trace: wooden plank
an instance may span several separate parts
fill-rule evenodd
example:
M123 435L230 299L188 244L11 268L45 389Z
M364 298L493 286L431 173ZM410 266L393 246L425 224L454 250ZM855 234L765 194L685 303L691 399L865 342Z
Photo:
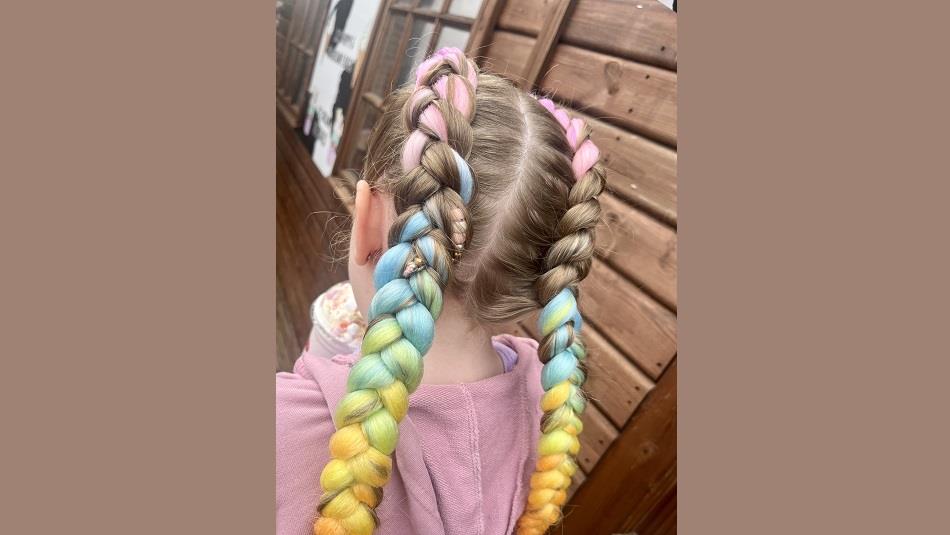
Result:
M282 286L288 313L288 319L292 328L297 345L302 347L304 340L309 329L308 298L312 299L316 295L310 295L309 289L304 285L309 278L307 274L308 270L304 268L302 264L306 259L305 253L300 249L294 236L293 225L288 222L287 209L284 205L285 201L278 191L277 250L277 264L276 268L278 281ZM283 361L296 359L297 355L286 355Z
M521 88L528 90L533 89L539 78L542 70L546 65L554 47L562 32L574 0L554 0L549 9L545 10L546 16L531 53L527 61L527 65Z
M572 111L571 114L588 122L593 130L592 139L601 151L602 160L607 168L608 185L611 192L674 227L677 221L677 152L671 149L638 135L596 119L582 113Z
M568 509L572 512L564 518L563 532L571 534L604 533L627 533L660 504L658 498L669 494L669 481L675 482L676 458L676 366L674 362L625 428L594 469L587 476L587 480L570 501Z
M660 484L666 488L665 493L661 490L651 492L650 499L642 501L630 514L631 520L627 522L633 526L629 533L635 535L676 535L677 521L676 515L677 507L677 490L675 468L669 477L665 478ZM646 510L646 514L639 512L641 508ZM656 499L652 499L655 495Z
M346 270L328 261L331 255L330 239L338 226L334 217L308 217L313 211L329 211L335 214L341 210L328 182L318 175L303 146L286 124L278 120L276 141L277 243L276 257L277 271L278 369L288 369L299 355L301 347L305 344L312 325L309 312L310 304L315 297L331 285L346 278Z
M573 475L571 484L567 490L567 494L569 499L572 497L586 480L586 476L581 469Z
M588 350L587 366L588 374L584 387L590 400L619 428L625 425L636 408L655 384L648 376L638 369L598 332L591 323L584 327L583 338ZM529 337L537 339L536 314L529 320L522 321L522 329L527 332Z
M581 284L580 306L585 318L595 325L600 333L655 381L674 357L676 353L676 318L672 313L601 261L595 260L590 274Z
M290 308L283 290L284 286L281 282L279 274L277 280L276 314L277 336L277 371L292 371L295 360L301 353L301 345L293 326L290 314Z
M508 0L502 10L498 20L497 27L501 29L518 32L526 35L537 36L540 32L545 20L545 15L558 0Z
M673 70L677 70L677 13L654 0L642 0L632 2L628 0L578 0L577 5L564 30L562 42Z
M618 428L624 426L637 407L655 385L643 372L639 370L603 337L592 325L587 325L583 334L590 356L587 361L588 369L588 378L585 384L585 388L592 400Z
M677 70L677 14L655 0L645 0L633 2L629 0L577 0L575 8L567 19L561 38L561 42L672 70ZM509 0L498 18L498 28L532 36L540 35L547 15L554 7L558 0Z
M618 436L618 431L595 405L589 404L581 416L584 429L579 437L581 448L577 460L582 470L589 474L594 468L608 448Z
M466 54L471 57L476 58L476 62L481 65L479 57L487 46L505 2L498 0L485 0L471 29L469 38L466 49Z
M312 272L336 271L338 266L329 261L337 255L330 245L339 233L344 230L343 224L347 213L336 197L327 179L320 176L301 143L293 132L288 130L283 132L284 140L278 147L278 151L287 152L293 179L285 180L285 185L288 189L288 203L296 207L292 213L295 218L294 224L299 226L296 231L308 252L307 256ZM309 254L310 251L319 251L319 254Z
M670 309L676 310L677 294L677 235L673 230L609 194L602 194L599 199L603 212L602 222L597 231L597 250L599 255L616 270L634 281Z
M676 102L677 86L677 76L673 72L569 45L559 45L555 50L548 69L540 84L541 90L586 111L595 117L623 127L670 146L675 146L677 137L677 106Z
M528 60L534 44L534 39L513 33L502 31L496 31L493 35L490 43L485 51L485 57L483 61L483 68L509 79L517 84L523 83L523 75L526 71Z

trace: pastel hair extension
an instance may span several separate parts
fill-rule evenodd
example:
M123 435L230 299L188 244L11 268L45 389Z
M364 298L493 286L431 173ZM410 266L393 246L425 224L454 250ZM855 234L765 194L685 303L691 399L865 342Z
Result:
M561 126L572 152L571 168L575 182L568 193L568 208L557 224L557 238L544 256L543 271L536 283L539 301L543 308L538 323L540 335L539 356L544 364L541 377L544 394L541 401L543 413L537 463L530 481L530 491L525 509L517 525L518 535L540 535L561 518L561 509L567 498L567 490L577 469L576 458L580 448L578 437L583 428L580 416L586 406L586 397L581 389L586 377L585 366L586 350L580 336L582 321L577 302L579 282L589 273L592 262L594 242L593 232L601 213L598 197L605 187L605 179L602 167L598 165L599 151L590 139L590 128L583 120L571 118L547 98L538 100L540 104L552 114Z
M467 209L475 191L474 175L467 162L472 146L471 120L475 113L475 92L478 82L476 66L458 49L445 47L423 62L417 69L414 90L403 106L403 120L409 134L402 145L401 176L393 180L392 191L398 214L389 232L389 248L379 259L373 276L377 291L372 300L360 357L348 375L347 393L338 404L334 418L337 430L330 439L331 459L322 471L320 482L323 490L313 531L317 535L371 535L379 523L375 513L392 470L392 456L398 440L399 424L408 411L408 396L417 389L423 374L423 356L433 343L435 323L442 310L443 292L452 277L453 259L471 238Z

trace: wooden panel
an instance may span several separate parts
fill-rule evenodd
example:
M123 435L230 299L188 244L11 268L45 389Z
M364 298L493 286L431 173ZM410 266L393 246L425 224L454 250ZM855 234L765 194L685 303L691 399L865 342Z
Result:
M505 77L517 83L521 82L526 71L528 60L536 39L504 31L497 31L493 35L490 43L484 54L483 66L490 71Z
M676 512L677 508L677 489L674 475L672 482L668 483L668 489L664 494L654 493L659 494L659 498L652 506L633 527L633 530L628 533L632 535L675 535L677 526ZM636 516L637 510L632 513Z
M575 104L592 115L629 129L670 146L676 146L676 106L677 78L674 72L567 45L558 45L550 61L551 67L540 83L543 91Z
M648 212L668 224L675 226L677 218L677 155L675 151L643 137L606 123L579 112L572 112L572 115L582 118L590 124L593 130L592 138L600 150L603 162L608 170L607 178L611 192Z
M677 68L677 14L655 0L632 1L628 0L577 0L576 7L564 31L562 41L586 48L596 50L673 70Z
M600 195L600 204L603 210L603 220L597 231L597 251L614 269L635 281L669 308L676 310L677 292L677 236L673 230L608 194Z
M591 273L581 284L581 309L584 314L611 343L632 360L655 381L676 354L676 319L672 313L602 262L595 260Z
M588 350L588 374L584 388L592 402L619 428L624 426L635 409L654 386L653 382L605 339L591 324L584 326L583 338ZM521 329L528 333L529 337L537 338L536 315L532 315L530 319L523 320Z
M329 262L333 254L330 242L344 219L337 216L346 212L334 195L330 184L318 174L296 134L278 116L276 185L277 203L277 247L276 251L278 340L277 364L280 369L290 370L307 339L311 326L309 310L312 300L331 285L346 278L345 266Z
M572 478L572 482L567 491L568 498L572 497L586 480L586 477L582 470L578 470Z
M529 35L535 36L539 34L545 20L545 15L558 0L508 0L502 10L497 25L501 29L514 31Z
M538 35L527 65L522 88L530 90L536 85L542 70L550 58L554 45L558 42L567 20L568 13L574 0L556 0L545 11L545 21Z
M578 459L578 463L585 472L590 473L601 457L618 436L617 430L595 405L589 404L580 418L584 427L579 439L581 444L581 448Z
M627 533L642 522L671 491L671 481L675 485L676 463L676 367L675 360L652 392L638 410L632 421L603 456L595 469L587 475L588 482L579 489L567 507L572 512L564 518L563 533L569 534L607 533Z
M654 0L633 1L627 0L578 0L561 37L563 42L674 70L677 68L677 22L676 13ZM557 0L510 0L504 7L498 21L499 28L534 36L538 36L547 16Z
M481 9L477 18L472 27L466 54L474 58L481 55L483 50L495 29L497 21L505 3L504 0L483 0Z
M281 281L281 276L278 272L277 279L276 307L277 345L277 371L292 371L294 362L292 356L301 354L302 349L301 342L297 335L291 316L292 307L288 303L283 289L285 285Z
M655 385L644 373L639 370L590 325L585 328L583 336L591 357L587 361L589 374L585 387L594 402L617 427L623 427L638 406Z

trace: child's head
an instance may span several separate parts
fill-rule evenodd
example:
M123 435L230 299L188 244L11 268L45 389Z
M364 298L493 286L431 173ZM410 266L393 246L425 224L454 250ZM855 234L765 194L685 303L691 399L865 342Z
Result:
M315 534L371 533L377 521L373 512L389 474L400 422L408 408L408 396L422 380L422 357L431 345L444 299L457 299L475 320L492 323L507 321L541 308L539 354L543 363L542 438L530 496L518 533L542 533L557 520L574 470L583 408L584 348L579 338L578 283L588 274L594 252L594 228L601 214L597 198L605 186L604 172L584 121L570 118L550 101L529 96L500 77L482 73L457 49L442 49L418 67L416 81L389 96L369 143L363 181L358 186L349 267L356 298L369 321L360 359L350 373L347 396L341 401L336 418L338 429L331 440L331 460L320 477L324 492Z

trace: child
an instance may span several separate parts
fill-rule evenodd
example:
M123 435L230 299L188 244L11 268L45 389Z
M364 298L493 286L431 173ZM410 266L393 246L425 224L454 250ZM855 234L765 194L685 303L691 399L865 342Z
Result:
M477 72L475 64L458 49L442 49L419 66L414 85L393 92L370 140L364 175L357 188L349 255L349 279L368 326L358 355L325 357L304 352L292 372L277 375L277 530L280 535L405 534L541 534L559 518L574 471L585 399L583 393L585 349L579 337L578 284L590 271L604 172L587 126L547 101L527 95L499 77ZM540 342L508 335L490 337L485 325L507 322L540 308Z

